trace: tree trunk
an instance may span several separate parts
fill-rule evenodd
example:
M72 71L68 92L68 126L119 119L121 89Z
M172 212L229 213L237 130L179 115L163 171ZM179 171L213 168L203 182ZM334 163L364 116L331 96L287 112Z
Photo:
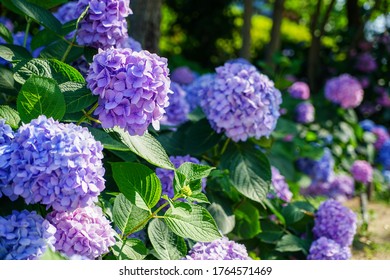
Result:
M242 38L243 42L242 47L240 51L240 57L250 60L251 39L251 21L253 13L253 0L244 0L244 22L242 32Z
M159 48L160 31L161 15L161 10L162 0L131 0L131 8L134 14L129 17L130 22L129 29L129 34L136 40L140 42L143 48L149 51L154 53L158 52Z
M271 38L270 42L267 47L266 56L266 60L267 64L273 67L274 66L273 59L272 59L275 53L279 50L281 42L281 26L283 17L284 5L285 0L275 0L273 14L273 21L270 38Z

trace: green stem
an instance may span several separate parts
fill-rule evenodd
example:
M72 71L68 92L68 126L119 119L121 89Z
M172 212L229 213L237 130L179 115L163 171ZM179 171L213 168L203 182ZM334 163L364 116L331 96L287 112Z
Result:
M30 28L31 26L31 22L32 22L31 18L27 18L27 23L25 33L23 44L23 47L26 48L27 46L27 41L29 33Z
M226 138L228 139L226 140L223 147L221 151L221 155L223 155L227 148L230 142L230 138Z
M78 120L77 125L79 125L86 119L88 119L93 118L89 116L93 113L93 111L98 107L98 103L99 102L95 103L93 107L86 113L85 113L83 117L81 117L79 121Z

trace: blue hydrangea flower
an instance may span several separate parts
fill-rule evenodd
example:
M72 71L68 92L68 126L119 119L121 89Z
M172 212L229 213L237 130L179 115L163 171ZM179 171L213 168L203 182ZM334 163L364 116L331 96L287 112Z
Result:
M89 205L96 201L99 194L105 187L104 171L102 160L103 156L102 152L103 148L100 142L96 141L87 129L73 124L64 124L44 116L40 116L28 124L22 125L15 134L15 138L11 145L12 152L9 164L10 166L9 181L13 183L3 188L3 193L8 196L21 196L27 204L41 203L56 210L68 211Z
M81 12L83 12L78 9L78 2L68 2L63 5L54 13L52 14L63 24L78 19L81 14ZM68 40L74 36L75 31L72 31L71 33L67 35Z
M183 87L187 94L186 93L186 98L190 107L190 112L192 111L200 105L201 96L205 96L210 89L213 83L216 76L215 74L205 74L195 79L192 83L188 85Z
M259 138L263 136L269 136L275 128L278 119L280 115L279 111L279 107L282 101L280 91L275 88L273 82L266 76L258 72L254 66L240 63L226 63L222 66L216 68L216 76L214 82L206 93L201 96L201 105L212 127L219 133L223 132L235 142L241 141L245 141L250 137Z
M46 220L39 215L34 211L30 212L26 210L19 212L14 210L12 214L6 217L0 217L0 259L5 260L30 260L37 259L44 254L48 247L53 248L55 240L54 235L57 229Z
M348 175L341 174L335 176L330 184L329 189L327 194L328 196L329 197L339 201L343 201L352 198L354 194L355 190L355 183L352 177Z
M187 85L191 84L195 80L197 76L195 72L193 72L190 68L186 66L182 66L177 68L172 71L171 80L181 85Z
M366 119L366 120L361 121L359 124L364 131L370 131L376 126L374 122L371 120Z
M93 94L99 96L99 105L95 112L98 116L104 128L111 128L115 126L121 127L131 135L143 135L151 123L156 130L159 130L160 121L165 113L165 109L169 104L169 99L168 94L172 93L170 87L169 70L167 66L167 59L145 51L136 52L129 49L114 49L112 48L105 51L100 51L93 59L86 81Z
M244 245L232 241L225 237L215 240L211 242L197 242L192 248L184 259L187 260L249 260L251 259L248 255L247 251Z
M103 215L101 208L94 206L89 206L84 208L78 208L71 212L54 211L48 214L47 218L56 229L55 237L56 241L54 245L55 249L60 252L69 257L75 256L81 256L90 259L94 259L108 252L110 247L115 244L115 230L110 226L110 222Z
M136 40L130 36L123 41L119 47L122 48L129 48L133 50L138 52L142 50L143 50L141 43Z
M128 38L126 17L132 13L130 6L130 0L103 0L99 1L95 0L78 0L78 14L81 14L89 4L89 9L86 16L84 18L80 23L77 35L77 39L80 44L97 48L106 49L115 46L120 46Z
M296 121L299 123L306 124L310 123L314 121L315 115L314 117L315 111L314 107L311 103L305 102L297 105L295 111L296 116Z
M272 166L271 165L272 177L272 186L273 188L270 194L268 194L268 198L274 198L275 196L286 202L290 202L291 200L293 195L289 188L289 187L285 179L285 178L276 167Z
M318 160L315 160L307 158L302 158L297 161L297 166L299 170L310 177L315 181L328 182L331 180L334 173L333 169L334 167L334 160L330 150L327 148L325 148L322 158Z
M173 93L169 99L169 106L165 109L166 113L162 119L160 123L167 125L175 125L173 126L179 125L188 120L189 106L186 99L186 93L179 84L175 83L176 82L171 82L171 89Z
M382 164L385 169L390 170L390 140L387 140L382 146L380 150L379 151L378 158L378 162Z
M349 247L343 247L331 239L325 237L321 237L313 242L311 245L309 253L307 257L308 260L347 260L351 258L351 253Z
M12 150L11 150L10 146L14 137L14 133L10 126L6 124L4 119L0 119L0 197L2 197L2 191L3 187L9 184L9 163L11 155ZM12 198L16 199L16 197Z
M336 200L331 199L322 203L319 207L315 217L315 224L313 228L313 231L315 238L325 237L333 240L339 244L342 247L350 246L352 244L353 238L356 232L357 224L356 226L357 220L356 214L353 211L346 207Z

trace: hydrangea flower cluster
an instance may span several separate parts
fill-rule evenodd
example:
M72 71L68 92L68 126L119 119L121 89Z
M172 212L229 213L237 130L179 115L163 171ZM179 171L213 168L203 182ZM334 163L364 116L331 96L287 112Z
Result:
M356 66L355 64L356 69L362 72L369 73L375 71L377 68L377 64L374 57L373 57L371 53L367 52L366 52L359 54L357 57Z
M339 202L335 200L331 199L324 202L320 205L316 214L315 220L315 224L313 228L313 232L316 239L321 237L325 237L333 240L339 244L342 247L350 246L352 244L353 238L356 232L357 225L356 224L357 220L356 215L353 211L345 207Z
M63 5L54 13L52 14L63 24L78 19L81 14L81 12L78 8L78 2L74 2L70 1L72 2L68 2ZM73 31L67 35L66 38L72 38L74 35L75 31Z
M182 66L177 68L172 71L171 80L181 85L187 85L191 84L195 80L197 76L190 68L186 66Z
M92 0L78 0L77 13L80 16L89 4L89 8L87 14L80 23L77 35L77 39L80 44L97 48L106 49L115 46L119 47L128 36L126 17L132 13L130 6L130 0L104 0L100 1Z
M330 150L327 148L325 148L322 158L318 160L314 160L309 158L302 158L297 161L297 166L300 171L309 176L312 180L316 181L329 182L333 176L334 160Z
M364 131L370 131L375 127L375 123L371 120L366 119L366 120L361 121L359 124L360 126L363 130Z
M306 100L310 98L310 89L307 83L303 82L294 82L288 89L288 91L291 97L298 99L301 99Z
M226 63L222 66L216 68L216 76L214 82L211 86L210 90L201 96L201 105L211 125L218 133L225 132L227 136L236 142L241 141L245 141L250 137L259 138L263 136L269 136L275 128L278 119L280 115L279 111L279 107L282 101L280 91L275 88L273 83L267 76L260 74L254 66L241 63Z
M72 123L68 124L61 123L45 116L41 116L29 123L21 126L16 133L10 147L12 151L9 162L9 170L8 185L3 187L3 193L11 198L15 196L21 196L27 204L40 203L56 210L71 210L89 205L96 201L99 194L105 187L104 171L102 160L103 156L102 152L103 148L100 142L96 141L88 130Z
M385 142L381 148L378 155L378 162L382 164L384 168L385 169L390 170L390 140L389 140Z
M367 161L363 160L356 160L353 164L351 168L351 173L355 180L356 181L364 184L368 183L372 181L373 173L373 169L371 165Z
M309 253L307 257L308 260L347 260L351 258L351 253L349 247L342 247L336 242L331 239L325 237L321 237L313 242L311 245Z
M166 113L162 119L161 118L161 123L167 125L179 125L188 120L188 114L190 109L186 99L186 93L179 84L175 83L176 82L171 82L171 89L173 93L169 99L169 106L165 109Z
M129 48L133 50L138 52L142 50L143 49L141 43L136 40L133 38L129 36L121 43L120 48Z
M273 190L274 191L269 194L268 193L268 198L275 198L274 192L275 193L277 197L286 202L290 202L293 196L285 179L285 178L276 167L272 166L271 165L272 177L272 182Z
M213 84L215 78L215 74L205 74L195 79L192 83L182 88L187 92L186 97L188 103L190 107L190 112L194 110L196 107L200 106L200 96L206 96L208 91L210 90L210 85Z
M115 232L110 225L110 223L104 216L100 208L95 206L90 206L83 208L78 208L71 212L54 211L48 214L47 218L56 229L55 237L57 242L54 245L55 249L69 257L76 255L88 258L89 259L94 259L108 252L110 247L115 244Z
M360 105L363 99L364 92L361 85L357 79L348 74L344 74L333 78L327 81L325 87L325 97L332 102L338 104L342 107L346 109L350 108L354 108Z
M296 121L299 123L306 124L310 123L314 121L315 110L313 105L312 104L307 102L304 102L297 105L295 111L296 117Z
M0 119L0 197L2 197L2 191L3 187L7 185L9 182L9 163L11 155L12 150L11 150L10 146L14 137L14 133L11 127L7 124L6 124L4 119Z
M173 184L174 176L174 172L175 171L166 169L160 168L156 168L156 174L159 178L161 182L162 186L162 192L163 196L164 194L171 198L174 196L174 189ZM170 156L170 160L174 166L175 168L179 168L183 163L187 162L191 162L196 164L200 164L199 160L189 155L185 155L187 156ZM206 186L206 178L202 178L202 189L204 190Z
M372 128L371 131L376 137L376 142L375 140L374 146L376 150L380 150L386 141L390 140L390 135L386 128L381 126L376 126Z
M170 87L169 70L167 66L167 59L145 51L136 52L129 49L116 49L112 48L105 51L100 50L98 54L94 56L86 81L89 88L93 94L99 96L99 105L95 112L98 116L104 128L111 128L116 125L129 132L130 135L143 135L151 123L155 129L159 129L160 122L165 112L165 107L169 106L168 96L171 92Z
M26 210L19 212L14 210L11 215L4 217L0 217L0 259L7 260L30 260L37 259L44 254L48 247L53 247L55 240L54 235L57 229L46 220L34 211L30 212Z
M329 186L329 189L327 193L327 196L336 200L341 201L352 198L354 194L355 190L355 184L353 178L348 175L340 174L335 176Z
M245 246L232 241L225 237L220 238L211 242L197 242L192 248L184 259L187 260L250 260L251 258L249 257Z

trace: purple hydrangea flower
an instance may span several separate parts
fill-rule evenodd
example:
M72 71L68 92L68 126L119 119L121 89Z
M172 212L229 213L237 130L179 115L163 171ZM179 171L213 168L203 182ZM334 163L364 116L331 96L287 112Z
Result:
M68 2L63 5L54 13L52 14L63 24L78 19L81 14L81 12L83 12L78 9L78 2ZM67 35L68 40L74 36L75 31L72 31L71 33Z
M310 185L308 187L304 188L301 189L301 194L305 196L315 197L318 196L328 196L330 189L330 182L316 181L312 181Z
M108 252L110 247L115 244L115 230L110 226L110 222L103 215L101 208L94 206L89 206L84 208L78 208L71 212L54 211L48 214L47 218L54 226L57 230L55 234L56 241L54 245L55 249L69 257L76 255L82 256L90 259L94 259Z
M272 177L272 182L273 190L275 193L277 197L286 202L290 202L293 196L285 179L285 178L276 167L272 166L271 165ZM272 192L267 196L270 198L274 198L275 196Z
M138 52L142 50L143 50L141 43L136 40L130 36L123 41L119 47L122 48L129 48L133 50Z
M353 178L350 176L341 174L335 176L330 184L328 192L328 197L332 198L339 201L344 201L344 200L352 198L354 194L355 190L355 184Z
M371 165L367 161L363 160L356 160L353 164L351 168L351 173L356 182L360 182L365 184L370 182L372 181L373 173L373 169Z
M187 260L249 260L251 259L248 255L247 251L244 245L232 241L225 237L215 240L211 242L197 242L192 248L184 259Z
M103 156L102 152L103 148L100 142L96 141L87 129L73 124L64 124L41 115L38 119L33 120L28 124L22 125L15 134L15 138L11 145L12 152L9 164L10 166L9 181L13 183L3 188L3 193L11 198L14 195L23 197L27 204L40 203L61 211L73 210L79 207L90 205L97 200L97 197L105 187L104 171L102 160Z
M164 194L171 198L174 196L174 189L173 184L174 176L174 172L175 171L166 169L160 168L156 168L156 174L159 178L161 182L162 186L162 192L163 196ZM170 156L170 160L174 166L175 168L179 168L183 163L187 162L191 162L196 164L200 164L199 160L189 155L185 155L187 156ZM206 178L202 178L202 189L204 190L206 186Z
M366 119L366 120L361 121L359 124L364 131L370 131L375 127L375 123L371 120Z
M315 220L315 224L313 228L313 231L315 238L325 237L331 239L332 239L336 242L342 247L350 246L352 244L353 238L356 232L357 224L356 226L357 219L356 215L353 211L346 207L336 200L331 199L324 202L320 205L316 214Z
M338 104L342 107L347 109L348 108L354 108L360 105L363 99L364 92L358 80L348 74L344 74L333 78L327 81L325 87L325 97L332 102Z
M171 80L181 85L187 85L191 84L195 80L197 76L190 68L186 66L182 66L177 68L172 71Z
M0 146L5 145L10 145L14 137L14 133L11 127L7 124L6 123L4 119L0 119Z
M306 100L310 98L310 90L308 85L304 82L294 82L288 89L288 91L292 98L301 99Z
M279 111L279 107L282 101L280 91L275 88L273 83L267 76L260 74L254 66L240 63L226 63L222 66L216 68L217 75L209 91L205 94L201 96L201 105L211 125L218 133L225 132L227 136L236 142L241 141L245 141L250 137L259 138L263 136L269 136L275 128L278 119L280 115Z
M215 74L205 74L195 79L192 83L188 85L183 87L187 94L186 93L186 98L190 107L190 112L194 110L196 107L200 106L200 96L205 96L210 89L210 85L214 82L215 76Z
M315 160L307 158L302 158L297 161L297 166L299 170L310 177L315 181L328 182L332 179L333 173L334 164L334 160L330 150L327 148L325 148L322 158L318 160Z
M169 99L168 94L171 93L170 87L169 70L167 66L167 59L145 51L136 52L129 49L114 49L112 48L105 51L101 51L94 57L86 79L89 87L93 94L99 96L99 105L94 114L98 114L104 128L111 128L116 125L129 132L130 135L143 135L151 123L158 131L160 122L165 112L164 108L169 105Z
M377 64L374 57L373 57L371 53L367 52L366 52L359 54L357 57L356 66L355 64L356 69L362 72L369 73L375 71L377 68Z
M331 239L325 237L321 237L313 242L311 245L309 253L307 257L308 260L347 260L351 258L351 253L349 247L343 247Z
M48 247L53 247L55 240L54 235L57 229L46 220L34 211L30 212L26 210L19 212L14 210L12 214L6 217L0 217L0 259L7 260L28 260L37 259L44 254Z
M305 124L310 123L314 121L314 117L315 111L314 107L311 103L305 102L297 105L295 111L296 117L296 121L299 123Z
M376 137L376 142L375 140L374 146L376 150L380 150L384 143L390 139L390 135L385 127L379 126L375 126L371 131Z
M169 99L169 106L165 109L166 113L162 119L161 118L161 123L167 125L175 125L173 126L179 125L188 120L187 114L188 114L190 109L186 99L186 93L179 84L175 83L176 82L172 82L170 87L173 93Z
M378 162L382 164L385 169L390 170L390 140L389 140L384 143L379 151L378 158Z
M2 197L2 188L10 183L9 178L9 168L10 168L9 164L12 150L10 146L14 137L14 133L10 126L6 124L4 119L0 119L0 197ZM16 199L16 197L12 198Z
M243 64L252 65L247 59L239 57L240 58L236 58L230 59L227 61L225 62L230 63L239 63Z
M84 18L80 23L77 35L77 39L80 44L97 48L107 49L114 46L119 46L128 38L126 17L132 13L130 6L130 0L78 0L78 10L77 14L81 14L89 4L89 9L86 16Z

